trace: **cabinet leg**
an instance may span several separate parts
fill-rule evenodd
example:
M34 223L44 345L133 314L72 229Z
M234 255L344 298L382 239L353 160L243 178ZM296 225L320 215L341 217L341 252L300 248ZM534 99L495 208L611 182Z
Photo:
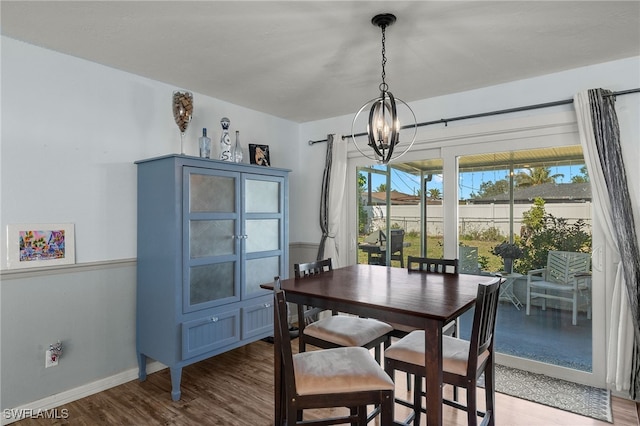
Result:
M139 352L137 354L139 369L139 373L138 375L141 382L146 380L146 365L147 357L143 354Z
M182 367L170 367L170 372L172 388L171 394L173 402L180 400L181 394L180 387Z

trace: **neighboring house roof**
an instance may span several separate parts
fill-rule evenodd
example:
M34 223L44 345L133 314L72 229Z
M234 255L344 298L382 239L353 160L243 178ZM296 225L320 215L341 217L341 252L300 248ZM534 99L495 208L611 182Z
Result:
M419 196L402 193L398 191L392 190L390 194L391 205L418 205L420 200ZM386 205L386 192L371 192L371 202L365 204L374 205ZM367 201L368 192L363 192L362 196L363 200Z
M557 203L580 202L591 201L592 197L591 190L591 183L566 183L562 184L550 183L543 184L526 187L517 187L514 191L514 203L531 203L536 198L540 198L544 199L546 203ZM467 201L472 204L505 203L509 203L509 194L505 193L487 197L470 199Z

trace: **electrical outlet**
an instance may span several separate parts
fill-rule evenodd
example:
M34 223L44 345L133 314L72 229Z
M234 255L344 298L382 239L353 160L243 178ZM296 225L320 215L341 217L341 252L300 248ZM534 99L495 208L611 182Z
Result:
M54 355L53 354L51 350L46 350L45 355L45 368L53 367L58 365L58 357Z

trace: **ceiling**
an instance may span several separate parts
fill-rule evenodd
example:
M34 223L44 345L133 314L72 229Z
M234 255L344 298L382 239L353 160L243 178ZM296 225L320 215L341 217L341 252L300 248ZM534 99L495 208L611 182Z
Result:
M377 13L394 13L398 20L386 30L386 79L392 93L406 102L459 92L584 66L640 55L640 1L630 1L240 1L4 1L0 2L1 30L3 35L163 82L175 86L297 122L304 122L354 113L367 101L377 96L381 70L381 31L369 21Z

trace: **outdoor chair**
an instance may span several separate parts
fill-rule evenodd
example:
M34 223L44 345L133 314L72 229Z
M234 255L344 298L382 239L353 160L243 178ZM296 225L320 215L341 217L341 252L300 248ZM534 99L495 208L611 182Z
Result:
M387 245L387 238L383 231L379 231L379 238L380 244L390 250L391 254L391 260L399 261L402 268L404 268L404 237L405 231L402 229L392 229L390 232L390 241ZM368 264L373 264L386 265L386 250L379 250L381 251L369 253L368 260Z
M306 320L310 318L310 312L317 314L317 310L307 308L302 305L298 305L299 347L299 352L305 352L307 344L326 349L331 348L356 346L374 350L376 360L380 363L381 355L381 345L388 346L390 339L389 333L393 330L392 326L384 322L373 319L346 315L340 315L335 311L328 317L319 319L307 325ZM319 261L293 265L296 279L304 279L309 276L332 270L331 258Z
M393 423L393 407L394 383L366 349L359 347L348 347L329 349L293 354L288 329L286 301L284 292L279 288L279 278L275 279L274 296L276 319L275 329L276 337L275 342L280 348L280 361L274 367L275 374L282 379L280 391L277 395L279 410L283 415L287 426L303 424L310 425L348 424L365 426L372 417L380 415L380 424L389 425ZM340 416L333 414L331 419L303 420L304 409L330 408L335 407L348 407L351 413ZM368 418L367 405L373 405L377 407Z
M482 425L495 425L494 397L495 389L494 366L494 335L499 295L499 288L503 278L498 276L487 283L480 283L478 287L470 341L444 335L442 337L443 375L443 383L466 389L466 406L455 400L443 399L443 403L467 412L467 424L471 426L477 425L477 415L483 417ZM412 404L396 399L398 403L409 406L414 410L408 421L413 417L414 425L419 425L421 412L426 412L422 404L422 382L425 375L425 334L423 330L418 330L411 333L385 350L385 371L393 379L396 370L414 374L414 400ZM477 381L484 373L486 410L482 413L477 408Z
M578 297L581 293L586 292L585 296L588 304L587 313L589 319L591 309L590 296L591 286L590 265L591 257L589 253L558 251L549 251L546 267L529 271L527 275L526 304L526 315L530 315L532 299L537 298L542 298L542 310L546 310L546 300L549 299L572 303L572 324L577 326Z

